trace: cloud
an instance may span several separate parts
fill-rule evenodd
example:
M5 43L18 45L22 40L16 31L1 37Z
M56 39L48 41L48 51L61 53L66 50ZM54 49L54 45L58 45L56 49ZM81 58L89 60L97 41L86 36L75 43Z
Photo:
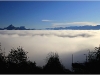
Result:
M82 37L90 37L94 36L94 35L86 33L80 33L74 34L70 34L66 33L68 34L65 33L61 34L53 32L54 33L49 32L51 33L31 33L26 31L24 32L19 33L19 30L18 32L16 31L12 32L14 31L8 31L10 32L6 31L2 31L1 30L0 35L4 36L5 35L6 36L7 35L15 37L22 37L20 36L25 37L30 36L28 37L32 36L30 37L39 36L48 36L46 37L54 36L58 37L69 38ZM48 32L48 31L47 30L47 32Z
M44 22L50 22L54 20L52 20L41 20Z
M97 30L55 30L57 31L53 30L23 30L24 31L18 30L1 30L0 33L0 41L2 46L1 46L3 50L5 48L6 55L10 50L10 49L14 47L15 48L19 47L17 46L21 46L25 49L24 50L28 52L28 56L30 60L35 61L36 61L37 65L42 66L45 64L45 60L47 56L48 53L51 52L57 52L59 55L60 59L66 68L70 68L67 66L71 65L71 56L73 53L74 57L74 62L78 61L80 62L85 61L85 56L82 54L89 52L86 50L90 49L91 50L95 49L93 48L97 46L100 44L99 39L100 41L100 32Z
M69 23L52 23L53 25L53 27L61 27L70 26L74 26L79 25L77 26L86 25L90 25L94 26L100 24L100 23L88 22L71 22Z

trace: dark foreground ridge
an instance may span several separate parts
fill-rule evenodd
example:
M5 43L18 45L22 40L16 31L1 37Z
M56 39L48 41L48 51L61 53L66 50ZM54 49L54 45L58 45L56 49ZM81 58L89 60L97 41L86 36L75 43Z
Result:
M56 53L52 53L52 52L48 54L48 56L46 58L46 63L43 67L37 66L35 61L33 62L29 60L28 61L27 53L29 52L24 51L22 47L19 46L17 49L11 49L10 53L7 55L6 56L4 51L3 53L3 50L1 48L1 43L0 45L0 74L100 74L100 47L95 47L95 50L93 52L89 52L88 55L87 61L83 63L72 63L72 67L73 71L71 71L65 68L62 63L61 63L59 59L59 55Z

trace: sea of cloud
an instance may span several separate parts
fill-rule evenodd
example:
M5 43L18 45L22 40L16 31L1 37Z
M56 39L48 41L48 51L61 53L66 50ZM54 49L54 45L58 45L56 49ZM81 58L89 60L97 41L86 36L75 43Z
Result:
M28 56L31 61L36 61L37 65L42 66L46 63L46 58L50 52L54 52L58 53L61 61L64 66L69 69L71 68L72 58L72 53L74 57L74 62L84 62L86 57L84 54L87 54L89 51L94 50L94 47L98 47L100 43L100 31L98 30L0 30L0 40L2 47L3 50L5 47L5 51L7 55L12 48L16 48L20 46L22 46L24 50L28 52Z

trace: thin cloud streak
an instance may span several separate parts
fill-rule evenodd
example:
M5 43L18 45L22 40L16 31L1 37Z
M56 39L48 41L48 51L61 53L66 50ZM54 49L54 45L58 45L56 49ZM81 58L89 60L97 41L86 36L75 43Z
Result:
M99 24L100 24L100 23L88 22L70 22L68 23L52 23L52 26L55 27L63 27L70 26L74 26L79 25L77 26L89 25L95 26Z
M50 22L54 20L52 20L41 20L44 22Z

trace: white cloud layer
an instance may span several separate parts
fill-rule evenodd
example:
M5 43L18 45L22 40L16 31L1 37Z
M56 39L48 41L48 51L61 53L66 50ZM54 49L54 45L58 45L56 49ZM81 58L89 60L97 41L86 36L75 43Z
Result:
M100 41L100 31L98 30L79 30L81 31L77 30L55 30L57 31L53 30L29 30L31 31L25 30L22 31L18 30L4 30L2 31L1 29L0 34L0 40L2 47L3 50L5 48L6 53L8 54L8 53L12 47L17 48L18 46L22 46L25 50L26 51L28 52L28 57L29 55L30 60L35 61L36 61L37 65L43 66L45 63L45 59L48 53L51 52L57 52L59 54L60 58L60 59L66 68L72 68L70 67L71 65L71 61L72 63L71 58L73 53L74 57L74 62L80 61L79 62L85 61L85 56L82 54L87 53L88 53L88 49L92 50L95 48L93 47L99 46L100 42L99 39Z
M52 23L53 25L53 27L61 27L70 26L74 26L79 25L77 26L86 25L90 25L94 26L100 24L100 23L88 22L71 22L69 23Z

